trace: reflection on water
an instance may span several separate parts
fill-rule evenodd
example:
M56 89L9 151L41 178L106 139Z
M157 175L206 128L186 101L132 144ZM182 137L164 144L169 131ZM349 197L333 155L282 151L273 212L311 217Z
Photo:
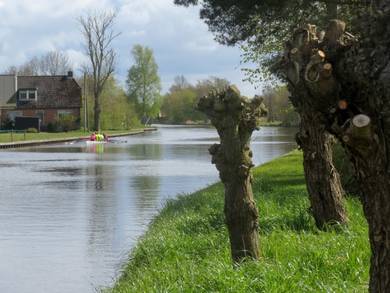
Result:
M0 187L0 292L93 292L101 286L109 286L120 271L121 266L126 260L129 252L152 218L167 199L181 193L189 193L214 182L218 179L215 167L211 165L207 147L218 141L215 130L208 128L162 127L159 131L142 135L114 139L111 144L87 146L82 142L0 152L0 169L2 180ZM293 142L294 130L268 127L255 134L252 142L255 164L262 163L289 151L296 146Z

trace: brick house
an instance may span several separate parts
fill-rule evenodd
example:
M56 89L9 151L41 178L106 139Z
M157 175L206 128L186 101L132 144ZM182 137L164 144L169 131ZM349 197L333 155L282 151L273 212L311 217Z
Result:
M3 126L6 121L14 121L16 117L38 117L40 120L41 129L45 130L50 123L55 123L61 116L72 115L75 121L75 128L80 128L81 89L73 77L73 73L69 71L68 75L62 76L28 76L6 75L0 75L0 120Z

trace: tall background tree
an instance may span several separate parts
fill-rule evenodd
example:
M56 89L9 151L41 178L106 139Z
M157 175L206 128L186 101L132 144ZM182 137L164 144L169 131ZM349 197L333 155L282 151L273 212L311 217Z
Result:
M258 63L258 67L253 70L252 74L262 73L271 67L289 32L303 23L310 21L321 24L325 23L328 19L340 16L354 21L359 13L367 9L368 3L364 1L353 0L349 1L327 0L312 1L306 0L297 0L293 1L287 0L275 1L271 0L257 1L207 0L203 1L193 0L174 0L177 5L201 5L200 16L208 25L210 29L215 35L218 42L228 45L242 44L249 48L244 55L244 61L254 61ZM332 150L333 142L332 136L326 131L325 122L318 115L303 104L293 104L301 118L301 125L297 140L304 153L304 162L305 172L312 213L319 228L323 228L332 223L345 223L347 219L342 200L343 191L338 173L334 167ZM315 139L301 139L308 136L317 138Z
M278 123L280 122L282 126L290 127L293 126L295 127L299 125L300 120L298 114L293 107L289 99L289 93L287 88L284 84L272 87L267 85L263 90L262 97L263 95L265 105L266 105L268 112L267 121L270 123L274 122Z
M114 31L113 27L116 14L111 12L104 12L100 13L91 13L85 16L80 17L79 21L84 39L84 44L87 55L89 59L88 71L92 77L92 89L94 100L94 130L100 130L100 117L101 111L100 96L108 79L111 77L114 72L115 66L115 59L116 55L112 45L113 41L119 34Z
M139 106L139 113L144 123L148 122L152 116L157 116L160 108L160 100L161 82L158 73L158 66L155 60L152 49L139 45L135 45L132 50L132 52L134 63L131 67L128 72L127 85L129 98Z
M70 62L68 56L60 51L52 51L44 55L41 60L42 72L43 74L52 75L58 75L65 74L68 70L72 69L71 68Z
M100 99L102 110L100 120L101 129L108 130L125 130L139 127L141 126L134 103L130 102L125 91L118 81L114 77L110 77L107 81L101 94ZM83 103L82 114L86 110L87 114L86 116L82 115L81 120L83 126L86 118L89 121L93 121L94 116L93 105L93 77L90 75L86 75L85 80L82 76L78 80L79 85L85 90L84 97L87 103Z

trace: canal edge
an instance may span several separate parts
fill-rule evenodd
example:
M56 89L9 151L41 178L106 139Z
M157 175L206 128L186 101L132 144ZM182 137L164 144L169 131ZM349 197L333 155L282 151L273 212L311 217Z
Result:
M22 141L7 143L0 143L0 149L22 148L25 147L36 146L54 144L74 141L77 140L85 140L89 138L89 136L83 136L79 137L73 137L61 139L36 140L30 141ZM135 135L142 134L153 131L157 131L157 128L153 127L149 128L145 128L141 130L132 131L121 133L110 135L110 137L118 137L131 136Z

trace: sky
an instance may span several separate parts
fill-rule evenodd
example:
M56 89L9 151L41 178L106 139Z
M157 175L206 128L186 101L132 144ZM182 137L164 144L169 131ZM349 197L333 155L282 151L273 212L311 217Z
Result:
M241 70L240 48L223 46L215 42L207 27L199 17L199 8L195 7L189 8L174 6L173 0L0 0L0 72L12 65L20 65L32 57L41 55L52 50L64 51L74 64L74 69L77 73L81 65L87 63L82 44L83 40L77 18L91 11L102 11L106 10L117 11L115 30L122 33L113 44L117 54L116 77L124 86L128 69L132 64L131 48L136 44L147 46L153 49L162 82L163 92L167 92L176 75L183 75L192 83L210 76L215 76L225 78L238 86L244 95L251 96L259 92L251 84L242 81L245 77Z

